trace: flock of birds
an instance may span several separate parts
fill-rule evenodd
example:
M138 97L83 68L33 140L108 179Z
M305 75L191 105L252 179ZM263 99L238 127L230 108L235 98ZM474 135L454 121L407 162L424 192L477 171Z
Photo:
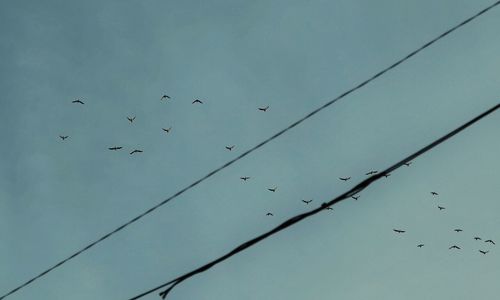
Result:
M122 149L124 147L118 146L112 146L108 148L111 151L117 151ZM128 154L132 155L138 153L143 153L143 150L139 149L134 149ZM457 245L451 245L448 250L461 250L461 247ZM72 101L73 104L78 104L83 105L85 104L80 98ZM136 116L127 116L126 119L131 123L135 122ZM275 186L267 188L268 191L275 193L279 187ZM397 229L393 229L394 232L398 234L404 234L407 230ZM379 172L375 170L372 170L364 174L367 176L373 175ZM167 95L163 95L159 100L164 101L171 99L171 97ZM191 104L203 104L203 101L199 99L194 99ZM265 112L269 109L269 105L264 107L258 107L259 111ZM226 150L231 151L235 148L235 145L224 146ZM239 178L246 183L251 177L247 176L243 176ZM488 244L495 245L495 241L488 239L483 242ZM339 177L339 180L344 181L349 181L352 177ZM70 137L67 135L59 135L60 139L64 141ZM168 134L172 131L172 127L161 129ZM327 210L333 210L333 208L326 205L326 202L321 205ZM478 251L485 256L490 251L480 249ZM304 200L303 198L302 202L307 205L311 203L314 200ZM437 208L441 211L447 209L444 207L437 204ZM361 195L353 195L351 198L355 200L359 199ZM475 236L472 238L476 241L482 241L481 237ZM431 195L435 197L439 195L437 192L431 191ZM426 245L420 242L416 247L421 248ZM273 212L267 212L265 216L274 216ZM453 230L458 233L463 232L463 230L459 228ZM413 163L411 161L403 164L408 167ZM384 174L384 177L388 177L392 174Z
M108 148L108 149L112 151L117 151L123 149L123 147L121 146L112 146ZM84 103L81 99L77 99L72 101L73 104L85 105L85 101ZM143 150L139 149L134 149L128 154L132 155L138 153L143 153ZM131 123L135 122L136 116L127 116L126 119ZM164 94L160 99L162 101L166 101L172 98L168 95ZM258 107L259 112L260 111L265 112L269 109L269 105L264 107ZM192 104L203 104L203 101L199 99L192 100ZM169 127L167 128L162 128L163 131L167 134L171 132L172 128L173 127ZM69 138L69 136L67 135L59 135L59 138L63 141ZM235 147L235 145L231 145L225 147L228 151L232 151ZM249 178L249 177L245 179L246 180L250 179Z

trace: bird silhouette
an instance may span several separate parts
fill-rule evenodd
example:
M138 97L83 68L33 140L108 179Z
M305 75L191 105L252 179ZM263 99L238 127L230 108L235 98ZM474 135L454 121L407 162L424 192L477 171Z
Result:
M310 204L308 203L312 202L312 200L306 201L307 200L303 200L301 201L307 204Z
M247 176L242 176L244 177L240 177L241 180L246 181L251 178Z
M456 249L460 250L461 248L455 245L452 246L448 248L451 250L452 249Z
M409 167L412 163L413 162L408 162L404 163L405 166Z
M136 117L135 116L133 117L127 117L128 121L130 121L130 123L134 123L132 122L134 121Z
M464 230L460 229L454 229L455 232L461 232Z
M203 104L203 102L201 100L197 99L196 99L191 103L193 104L198 103Z
M268 188L269 191L274 192L277 190L277 187L273 187L275 188Z
M83 104L81 105L86 104L84 102L79 99L75 99L77 100L73 100L72 103L74 103Z
M446 207L438 206L439 210L444 210L445 208Z
M425 244L420 244L416 246L420 248L423 247L424 245Z
M131 150L130 155L137 153L141 153L144 151L137 149L136 149L132 151Z
M490 243L494 245L496 245L495 242L490 239L488 240L486 240L485 243Z
M268 110L269 106L265 106L267 107L259 107L258 110L266 112Z
M232 149L236 146L234 145L230 146L226 146L225 148L230 151L232 151Z
M163 95L161 98L161 100L168 99L172 98L171 97L167 95Z
M481 240L481 238L479 237L474 237L474 240Z
M275 216L271 213L267 213L266 216Z
M368 172L364 175L372 175L378 173L378 171L373 170Z
M440 195L436 192L432 192L430 193L434 196Z
M360 196L352 196L351 198L355 199L353 200L358 200Z
M343 181L347 181L351 179L351 177L339 177L339 179Z
M172 127L168 127L170 128L162 128L162 130L168 133L171 131Z
M70 136L63 136L59 135L59 136L63 141L69 137Z
M478 250L479 252L483 254L487 254L489 251Z
M406 231L398 229L393 229L394 232L399 233L405 233Z
M107 148L110 150L116 151L122 149L123 147L114 146L114 147Z

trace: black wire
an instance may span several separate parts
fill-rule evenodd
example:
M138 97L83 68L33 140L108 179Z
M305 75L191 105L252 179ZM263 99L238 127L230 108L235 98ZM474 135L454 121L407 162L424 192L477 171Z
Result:
M0 297L0 300L14 293L67 262L118 232L145 216L204 181L215 174L229 166L283 134L339 100L364 86L410 58L452 32L468 23L483 14L500 4L500 0L489 6L438 36L412 52L403 58L354 87L326 103L272 136L219 167L171 196L110 232L101 237L80 250L39 274Z
M291 218L274 228L240 245L226 254L194 270L184 274L166 283L160 285L129 299L130 300L135 300L154 292L162 288L170 286L159 295L164 299L168 294L176 285L197 274L202 273L234 255L289 227L301 221L306 218L310 217L331 206L343 200L348 199L352 196L359 193L371 184L379 179L409 162L447 140L468 127L500 108L500 103L493 107L438 139L389 167L383 171L364 180L348 191L327 202L322 203L319 207L305 213L300 214Z

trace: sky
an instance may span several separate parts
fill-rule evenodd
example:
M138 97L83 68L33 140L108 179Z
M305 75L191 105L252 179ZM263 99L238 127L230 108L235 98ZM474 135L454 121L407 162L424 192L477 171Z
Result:
M492 0L379 0L270 0L102 1L1 1L0 6L0 234L0 295L5 293L171 195L399 59L490 4ZM297 127L185 193L144 218L6 299L127 299L216 258L249 239L346 191L365 178L366 171L383 169L500 102L500 39L500 8L494 9ZM494 299L499 292L500 250L483 240L499 241L500 113L496 113L363 191L358 200L349 199L270 238L202 274L179 284L168 299L346 299ZM394 234L393 228L405 229L405 234ZM123 146L121 151L108 151L111 146ZM172 97L167 102L159 99L164 93ZM132 149L142 149L143 153L128 155ZM143 299L160 299L156 292ZM127 122L126 116L136 116L134 123ZM70 103L78 97L85 105ZM251 176L247 182L240 181L239 176ZM203 105L190 103L199 97ZM168 135L160 129L173 127ZM448 250L455 243L461 250ZM346 183L337 177L352 177ZM265 113L256 108L270 106ZM301 200L314 200L306 206ZM485 256L477 250L490 250ZM231 152L224 147L236 145Z

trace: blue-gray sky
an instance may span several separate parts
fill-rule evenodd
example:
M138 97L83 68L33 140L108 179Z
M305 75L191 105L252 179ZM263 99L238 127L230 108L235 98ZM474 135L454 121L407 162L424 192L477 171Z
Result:
M401 0L269 1L61 1L3 1L0 10L0 141L0 294L7 291L158 202L317 107L394 62L437 35L490 4L491 0L466 1ZM500 101L500 39L500 12L497 8L432 46L414 58L161 208L157 211L9 298L14 299L125 299L198 266L293 215L329 199L363 179L366 171L385 167ZM359 201L346 201L275 236L199 276L179 285L169 296L173 299L462 299L498 297L500 270L500 248L472 240L475 235L500 241L499 135L500 117L497 113L363 192ZM145 151L132 157L127 153L135 147ZM117 144L125 149L115 153L106 149ZM406 229L405 235L394 235L392 228ZM204 100L203 106L190 104L195 97ZM462 251L448 251L453 243L462 246ZM339 182L338 176L352 176L351 182ZM167 102L159 101L164 92L173 98ZM270 105L268 112L259 112L256 107ZM244 175L252 177L245 184L238 179ZM79 97L86 105L70 104ZM314 199L308 207L300 199ZM235 143L232 153L223 147ZM432 198L429 191L438 191L439 197ZM477 250L492 250L483 257ZM133 125L125 117L137 116ZM160 128L171 126L168 136ZM70 135L63 143L57 135ZM277 185L276 194L265 189ZM458 227L464 230L461 234L451 231ZM157 293L144 299L158 299Z

